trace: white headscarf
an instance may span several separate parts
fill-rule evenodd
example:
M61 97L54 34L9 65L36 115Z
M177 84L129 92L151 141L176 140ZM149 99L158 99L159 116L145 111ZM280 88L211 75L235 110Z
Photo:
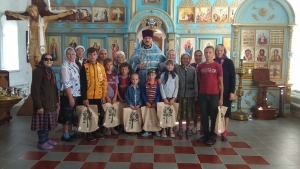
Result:
M75 50L71 47L69 47L64 50L63 62L62 66L65 66L74 68L79 69L78 65L75 63L75 58L74 56L74 61L72 62L69 61L67 57L67 53L69 49L70 50L76 54Z

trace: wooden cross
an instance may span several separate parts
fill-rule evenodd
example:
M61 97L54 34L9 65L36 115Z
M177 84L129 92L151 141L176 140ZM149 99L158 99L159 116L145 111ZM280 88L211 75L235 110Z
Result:
M22 13L16 13L9 11L5 11L8 20L25 20L29 22L29 38L27 50L28 55L28 59L30 63L33 70L35 69L35 65L40 61L42 54L46 53L46 43L45 38L46 30L48 22L56 20L69 20L76 19L76 15L74 10L70 10L66 12L60 13L53 13L51 12L49 0L32 0L32 4L28 7L26 12ZM48 2L47 6L44 1Z
M48 7L44 0L31 0L31 4L36 6L38 7L39 13L42 16L40 17L47 16L56 15L56 14L49 11L50 6ZM59 19L59 20L63 20L74 21L76 20L76 14L72 14L74 15L70 15ZM12 16L6 16L7 18L7 20L21 20ZM29 15L27 11L26 11L22 13L19 13L19 14L27 16Z

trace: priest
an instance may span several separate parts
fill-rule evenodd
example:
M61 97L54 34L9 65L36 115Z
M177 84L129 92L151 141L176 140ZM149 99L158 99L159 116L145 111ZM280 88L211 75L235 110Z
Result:
M150 69L157 69L159 63L164 62L166 59L165 55L162 52L158 47L152 40L154 32L153 31L149 29L150 30L143 30L142 33L143 39L137 46L130 58L130 64L132 72L133 73L138 73L140 78L140 84L144 84L146 82L147 76L147 70Z

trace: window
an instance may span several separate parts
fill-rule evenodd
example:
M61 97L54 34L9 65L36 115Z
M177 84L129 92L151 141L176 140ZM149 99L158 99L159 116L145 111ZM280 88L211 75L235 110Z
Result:
M18 29L17 22L15 21L7 21L5 16L4 14L1 18L2 32L2 37L1 42L2 46L1 47L3 52L1 54L1 69L10 71L13 70L19 70L19 62L18 43Z

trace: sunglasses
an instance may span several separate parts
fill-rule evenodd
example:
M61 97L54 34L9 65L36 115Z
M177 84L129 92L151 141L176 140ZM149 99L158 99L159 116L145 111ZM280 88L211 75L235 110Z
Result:
M51 58L44 58L44 61L53 61L53 59Z

